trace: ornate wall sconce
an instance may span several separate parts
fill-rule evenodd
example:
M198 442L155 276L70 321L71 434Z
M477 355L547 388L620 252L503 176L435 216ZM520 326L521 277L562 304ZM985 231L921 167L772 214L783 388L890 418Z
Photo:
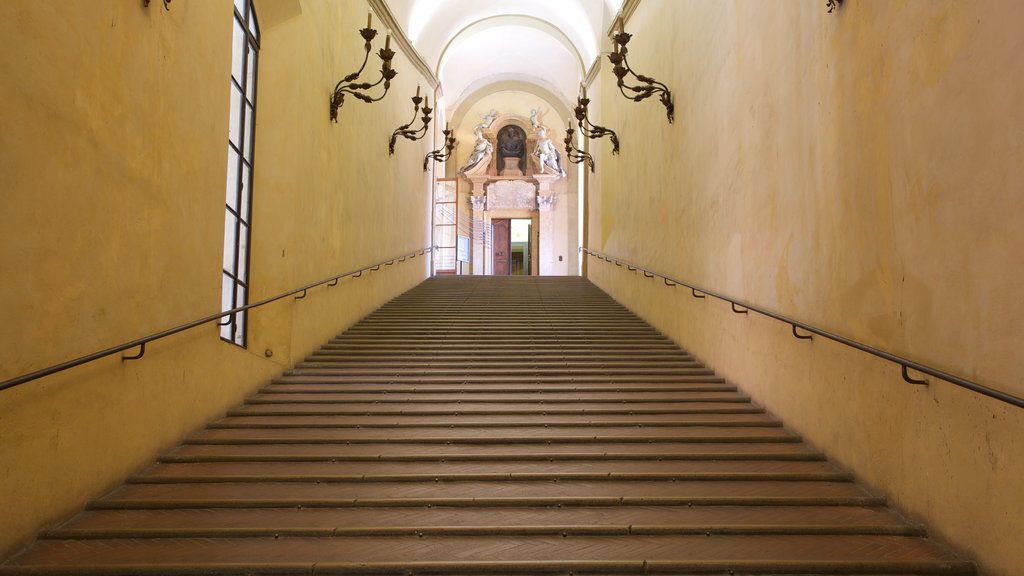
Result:
M828 9L828 13L831 13L837 8L841 5L843 0L826 0L826 6Z
M455 146L456 140L453 134L453 130L449 130L447 124L443 131L445 144L437 150L432 151L426 155L423 165L424 172L426 172L430 160L437 162L443 162L449 159Z
M368 14L367 27L359 31L365 42L364 47L365 53L363 63L357 71L345 77L335 85L330 101L330 120L337 123L337 111L344 103L345 95L348 94L367 103L371 103L383 99L390 87L390 82L398 73L391 68L391 62L395 54L390 48L390 34L387 35L385 46L377 54L382 59L381 78L373 83L355 83L367 64L369 54L371 50L371 43L378 31L371 28L372 20L372 15ZM384 92L377 97L372 97L360 91L368 91L380 84L384 82Z
M617 135L614 131L592 123L589 119L589 111L588 109L590 101L587 97L585 87L582 87L582 96L579 96L574 112L578 127L583 135L590 139L597 139L605 136L609 136L613 145L612 154L619 154L619 140Z
M648 98L657 93L661 102L665 106L669 123L674 123L674 105L671 93L666 85L650 77L635 73L629 66L627 58L627 44L633 36L624 32L622 22L620 18L618 33L613 36L615 46L613 52L609 54L609 59L613 66L613 72L617 78L617 85L624 96L629 99L638 102ZM630 74L642 84L634 86L627 85L624 78Z
M409 128L415 121L420 109L420 104L425 100L420 95L420 88L417 86L417 94L411 99L414 104L414 112L413 119L408 123L401 126L395 130L391 136L389 143L389 155L393 155L395 148L397 137L401 136L409 140L414 141L421 139L426 133L430 123L432 110L429 106L429 98L428 96L422 110L423 114L422 119L423 124L421 128L414 130Z
M574 143L575 133L571 117L566 130L566 136L564 140L567 157L571 163L578 164L586 160L592 174L595 169L595 162L592 156L588 153L576 147Z

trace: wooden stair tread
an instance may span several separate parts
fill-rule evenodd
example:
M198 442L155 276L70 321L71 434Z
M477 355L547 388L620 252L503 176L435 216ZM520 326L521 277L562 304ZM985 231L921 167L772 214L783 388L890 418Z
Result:
M0 576L33 574L94 575L402 574L808 574L974 574L975 567L926 537L924 529L885 507L885 500L828 460L739 390L582 278L457 277L428 280L363 319L149 466L0 566Z

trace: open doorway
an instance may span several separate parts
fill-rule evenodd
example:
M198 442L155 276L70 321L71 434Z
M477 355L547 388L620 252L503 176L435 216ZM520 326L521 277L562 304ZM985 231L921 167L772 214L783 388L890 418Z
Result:
M491 220L492 238L493 275L531 275L532 233L533 219L525 218L503 218Z

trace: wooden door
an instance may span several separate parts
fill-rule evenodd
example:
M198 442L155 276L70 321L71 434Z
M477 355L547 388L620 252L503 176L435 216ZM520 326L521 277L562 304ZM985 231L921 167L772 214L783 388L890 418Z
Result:
M511 223L510 219L493 219L492 225L493 275L510 275L511 271L511 258L510 254L511 250Z

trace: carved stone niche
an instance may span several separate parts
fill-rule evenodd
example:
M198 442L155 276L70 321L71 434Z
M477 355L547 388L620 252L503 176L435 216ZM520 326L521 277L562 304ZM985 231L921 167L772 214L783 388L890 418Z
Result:
M527 138L525 130L518 126L511 124L505 126L498 131L497 138L497 165L499 176L524 176L523 170L527 169Z
M528 121L517 116L507 115L498 118L491 128L495 133L494 146L491 175L500 178L531 178L535 172L535 162L531 161L532 153L536 146L537 138ZM518 158L518 167L505 162L505 157L512 158Z
M537 210L537 189L535 184L524 180L499 180L490 184L487 189L487 210L494 210L508 209L513 210Z

